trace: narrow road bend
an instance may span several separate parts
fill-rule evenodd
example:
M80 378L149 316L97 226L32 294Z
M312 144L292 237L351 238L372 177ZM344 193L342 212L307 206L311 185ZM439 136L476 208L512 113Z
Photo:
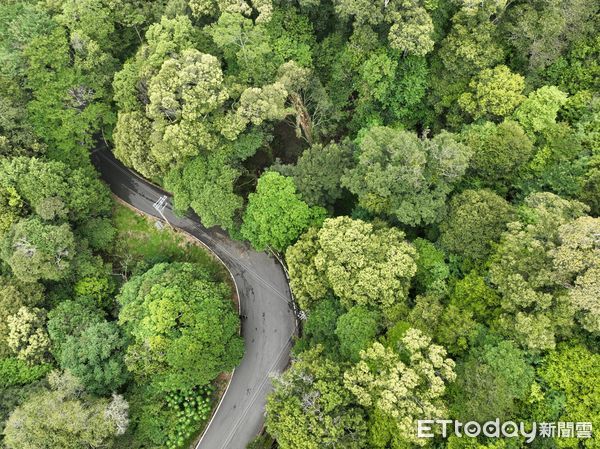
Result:
M169 201L163 213L172 225L189 233L210 248L223 262L232 274L238 290L242 315L247 317L242 322L242 333L245 343L245 355L233 374L228 389L195 449L245 449L247 444L258 434L264 425L266 397L272 388L271 375L283 373L289 362L292 339L298 330L292 299L284 271L272 256L254 251L242 243L233 241L219 228L206 229L194 213L184 217L175 216ZM106 146L99 145L92 154L92 161L115 195L136 208L158 218L158 213L152 205L163 195L168 195L127 168L117 160Z

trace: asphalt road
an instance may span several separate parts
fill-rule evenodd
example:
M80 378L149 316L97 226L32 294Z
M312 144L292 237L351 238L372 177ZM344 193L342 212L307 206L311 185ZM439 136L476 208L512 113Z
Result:
M208 246L224 263L233 275L240 296L241 314L247 316L242 322L242 333L245 343L245 356L234 372L228 389L211 421L198 444L196 449L245 449L247 445L263 428L266 397L272 388L271 374L283 372L288 365L292 337L296 332L296 322L291 295L283 269L272 256L254 251L245 245L233 241L219 228L206 229L193 214L185 217L174 216L169 200L163 213L172 225L189 233ZM150 184L117 161L108 148L99 147L92 153L92 161L112 190L118 197L140 210L154 216L160 215L152 206L165 192Z

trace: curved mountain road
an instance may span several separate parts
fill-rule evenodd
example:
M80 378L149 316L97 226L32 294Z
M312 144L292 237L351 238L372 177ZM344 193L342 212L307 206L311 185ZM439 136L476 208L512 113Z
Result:
M206 229L193 214L183 217L175 216L168 201L163 214L173 226L189 233L210 248L224 263L234 278L239 294L241 313L247 317L242 322L242 333L245 343L245 356L234 372L227 391L195 449L245 449L247 445L263 428L266 398L272 387L270 378L273 373L282 373L288 365L292 339L298 330L292 299L283 269L272 256L254 251L241 243L232 241L223 231L217 228ZM104 180L118 197L145 213L158 217L158 213L152 205L163 195L168 195L128 169L115 159L110 150L103 146L98 146L92 154L92 160Z

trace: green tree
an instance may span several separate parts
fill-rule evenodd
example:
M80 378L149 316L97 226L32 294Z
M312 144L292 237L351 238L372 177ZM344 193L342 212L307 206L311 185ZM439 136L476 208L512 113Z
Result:
M325 210L320 207L310 207L300 199L292 179L283 176L275 172L267 172L259 180L255 193L250 194L241 229L242 236L249 240L256 249L261 250L271 248L277 251L283 251L298 238L300 234L310 226L318 223L325 217Z
M76 166L84 166L87 162L87 151L93 144L93 135L101 129L113 123L114 119L109 103L111 78L115 68L116 61L108 51L87 35L76 29L67 30L59 26L32 39L25 49L28 65L26 86L33 92L33 99L28 105L29 116L34 129L49 145L49 153L55 158ZM101 29L100 22L96 16L94 29Z
M359 205L372 213L393 216L402 223L410 225L429 224L440 220L443 212L446 197L465 172L470 155L470 150L456 140L452 134L443 132L430 139L420 139L413 133L385 127L374 127L367 130L359 141L358 164L343 177L342 182L350 191L358 196Z
M295 165L277 165L273 168L283 175L292 178L303 201L312 206L320 206L331 209L337 200L342 197L343 191L341 184L341 179L344 172L352 166L352 160L350 148L347 143L331 143L327 145L316 144L305 150L300 157Z
M180 168L172 170L165 178L165 187L174 194L174 205L177 210L184 212L190 207L198 214L203 224L208 227L219 225L228 230L234 229L237 223L236 219L243 204L243 199L234 192L234 185L241 171L230 165L218 155L212 155L208 157L198 156Z
M25 307L30 308L40 306L44 299L43 290L40 284L21 282L16 278L11 276L3 275L0 279L0 356L5 357L13 353L7 341L10 330L8 323L9 317L17 314L21 307Z
M413 242L417 250L417 271L414 280L418 293L435 292L444 292L446 287L446 281L450 274L449 268L445 261L446 257L444 252L439 249L432 243L427 240L420 238L416 238Z
M52 372L49 377L50 389L34 394L12 412L6 424L4 441L8 448L13 449L55 448L78 449L108 445L116 436L124 434L128 425L128 403L120 396L114 395L112 400L94 398L83 394L82 387L75 378L67 373L63 374Z
M452 407L454 415L462 421L476 420L481 421L492 420L499 417L501 421L515 416L518 411L519 401L527 400L534 378L534 370L526 361L524 352L518 349L511 341L501 341L496 344L487 344L482 347L475 347L469 353L465 361L457 367L457 380L452 389L453 403Z
M354 362L358 362L360 352L366 349L374 340L378 332L380 320L379 314L362 306L354 306L338 318L335 332L340 343L340 354L347 360Z
M339 358L339 341L335 333L338 319L345 311L338 300L330 296L316 303L308 314L303 326L303 333L302 337L294 347L294 351L315 347L321 344L323 355L333 360Z
M519 175L533 155L535 149L531 141L519 124L513 121L507 120L499 124L488 122L468 126L464 128L460 136L462 142L472 149L472 157L469 164L468 175L476 177L476 184L491 188L501 193L505 192L518 181Z
M572 42L577 40L593 29L593 17L595 10L588 2L572 1L563 2L554 0L548 1L535 0L530 2L515 5L509 10L501 27L505 40L511 47L512 64L531 75L535 75L556 60Z
M416 420L425 415L432 419L445 416L446 408L442 398L446 389L446 383L455 380L454 362L446 356L446 352L442 347L432 344L430 339L417 330L409 328L403 337L399 349L401 354L378 343L361 353L361 360L344 374L344 385L352 392L359 404L367 408L374 422L371 428L371 439L376 447L385 447L390 441L393 447L402 447L403 443L424 444L416 435Z
M440 225L440 243L447 251L457 254L468 261L478 262L485 261L492 251L494 243L498 241L501 235L506 229L506 225L513 220L514 214L511 205L502 198L488 190L465 190L452 198L447 218Z
M15 314L8 317L7 322L9 332L7 338L7 344L18 358L32 364L41 362L45 360L50 347L50 341L45 327L46 321L46 310L35 307L28 307L22 306Z
M216 282L199 266L186 263L162 264L155 266L142 275L133 278L125 284L118 298L122 307L119 316L119 321L133 338L135 342L127 348L126 365L141 381L147 381L163 391L185 389L208 384L221 372L233 369L239 362L243 353L243 343L238 334L239 322L230 300L230 290L226 284Z
M89 324L78 336L69 336L62 346L60 354L60 364L63 369L67 370L80 379L88 391L101 395L115 391L127 381L127 374L125 366L123 353L127 343L116 323L103 321L95 324Z
M458 101L459 97L469 89L469 82L485 69L491 68L503 62L506 52L501 41L497 39L497 20L502 15L502 11L498 11L493 2L484 2L474 12L472 8L461 8L452 18L450 32L441 40L439 51L435 53L432 62L432 74L430 104L440 117L442 124L446 122L453 128L460 128L463 122L463 117L459 110Z
M546 386L537 399L549 404L557 394L564 398L559 404L557 420L568 422L598 422L600 411L598 404L600 404L599 375L598 370L595 368L600 361L600 356L581 345L568 345L564 344L554 351L545 359L542 367L538 372L542 381ZM555 439L558 447L576 447L578 441L574 439ZM596 446L598 437L594 436L590 439L584 440L583 446L590 449ZM556 412L556 405L551 412Z
M510 223L507 231L503 234L496 252L492 257L490 267L490 279L502 296L501 305L504 312L498 321L498 326L508 335L525 347L532 351L540 351L554 348L558 337L569 335L573 322L573 312L560 280L553 268L552 257L553 250L559 245L559 227L583 215L588 208L580 202L565 200L550 193L537 193L526 198L525 203L520 212L521 216L520 220Z
M288 249L287 256L290 272L291 286L302 308L310 310L313 302L322 298L328 290L332 291L347 308L357 305L382 308L385 312L392 315L405 306L411 279L416 271L416 250L412 245L404 240L404 234L397 229L375 228L372 224L346 217L325 220L322 229L315 233L311 231L295 245Z
M600 333L600 297L597 293L600 285L600 249L598 245L598 235L600 235L600 219L584 216L561 226L558 231L559 246L552 251L553 265L557 275L564 284L569 286L568 297L577 313L577 317L583 328L592 333Z
M518 108L514 112L514 116L527 132L531 134L541 132L555 123L559 109L567 102L567 95L555 86L544 86L532 92L531 92Z
M352 396L342 382L343 373L340 366L320 355L320 347L302 354L282 376L274 381L275 387L274 392L269 396L267 404L267 429L277 440L282 449L315 449L332 445L350 449L358 449L366 446L366 425L362 411L356 404Z
M490 119L504 118L510 115L518 105L522 103L525 98L522 94L525 84L524 77L518 74L513 74L507 66L500 65L490 69L483 69L469 84L470 92L465 93L460 96L458 100L459 104L463 110L469 114L476 120L483 118Z
M74 237L68 224L54 225L45 223L38 218L32 218L19 221L13 225L3 242L2 257L10 266L14 274L20 279L27 282L34 282L41 279L50 280L62 280L70 273L71 263L75 255L75 244Z
M85 329L89 326L98 324L103 321L103 315L102 311L85 301L65 300L48 312L48 321L47 325L48 333L52 342L52 352L56 359L60 360L63 347L67 340L71 337L80 337Z
M424 1L403 1L391 3L379 2L370 2L362 0L335 0L335 6L336 12L343 20L354 19L354 27L367 26L375 27L385 25L388 30L388 42L391 47L407 53L422 56L430 52L433 48L433 23L428 11L429 3Z

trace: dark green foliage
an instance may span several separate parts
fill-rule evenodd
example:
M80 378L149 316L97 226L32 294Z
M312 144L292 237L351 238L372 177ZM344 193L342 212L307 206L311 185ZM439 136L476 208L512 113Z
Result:
M85 329L78 335L69 335L62 346L59 360L62 368L67 369L73 374L80 379L88 391L98 394L106 394L118 390L128 379L123 358L127 342L116 323L103 321L95 324L88 324Z
M445 254L433 244L427 240L420 238L416 238L413 242L417 250L417 271L414 278L415 284L419 293L424 293L429 291L434 292L443 292L445 289L445 283L450 273L449 268L445 261Z
M495 345L489 343L480 348L473 348L464 362L458 368L458 378L453 395L453 410L456 417L464 422L472 419L485 421L497 418L504 420L514 416L520 401L525 399L529 393L531 385L534 379L534 370L526 361L525 354L510 342L503 341Z
M307 349L307 347L321 345L326 355L330 358L335 359L338 354L339 348L339 341L335 334L338 318L342 315L344 311L338 300L331 298L326 298L316 303L308 315L303 327L303 338L298 341L296 349Z
M494 243L498 241L502 232L506 229L506 224L515 218L512 208L505 200L489 190L466 190L452 198L447 218L440 226L440 243L447 251L460 255L465 261L474 262L480 262L486 259L492 251Z
M87 327L103 322L103 313L91 304L77 301L67 300L62 302L48 313L48 332L52 342L52 351L56 358L60 359L63 347L70 337L80 337Z
M510 189L517 180L520 172L533 155L534 149L532 143L519 124L513 121L505 121L499 124L488 122L466 127L461 136L462 141L472 149L473 153L469 166L469 174L475 178L474 183L481 186L488 187L503 193Z
M381 317L377 312L371 311L361 306L356 306L351 308L348 312L342 315L338 318L335 331L340 343L340 353L344 359L353 362L358 361L360 352L368 347L373 341L378 332L379 325Z
M292 178L303 200L311 206L321 206L331 209L338 199L342 198L343 190L341 184L341 178L344 171L352 167L352 156L350 144L346 142L339 144L333 142L327 145L314 145L304 151L295 165L275 165L275 170L284 175Z

